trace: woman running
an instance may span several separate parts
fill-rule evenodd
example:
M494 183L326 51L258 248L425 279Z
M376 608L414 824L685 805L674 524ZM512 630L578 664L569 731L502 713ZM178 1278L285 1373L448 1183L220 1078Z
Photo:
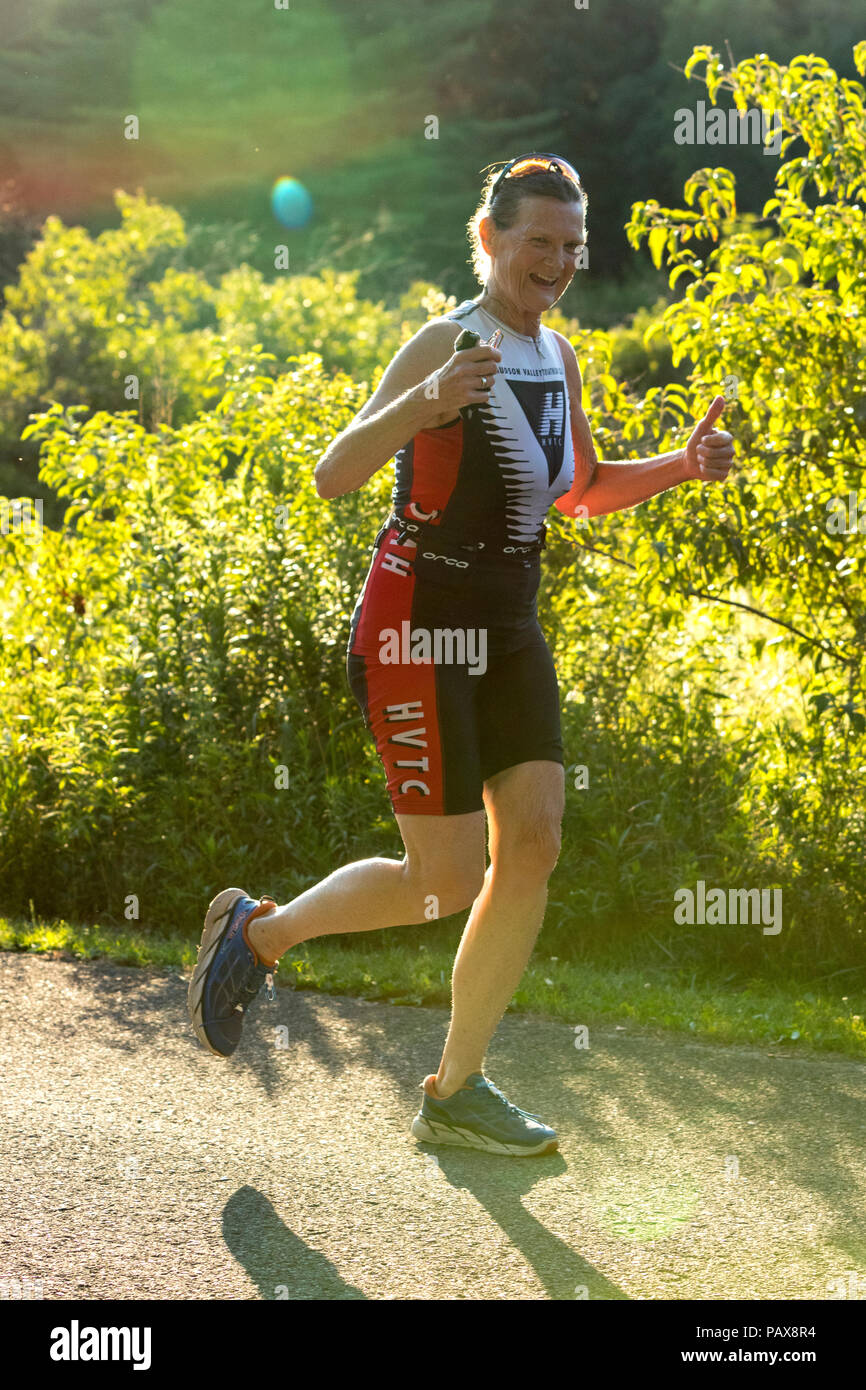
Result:
M358 489L396 456L392 511L376 537L373 558L353 616L347 659L348 680L379 751L406 855L401 861L375 858L349 864L284 905L226 888L210 903L188 997L191 1020L199 1040L219 1057L231 1056L240 1041L244 1013L284 953L317 936L417 923L472 907L453 965L451 1023L437 1072L427 1075L412 1132L421 1141L473 1147L508 1155L535 1155L557 1149L556 1131L512 1102L484 1075L484 1054L526 967L542 923L550 875L557 861L565 794L558 680L535 610L547 512L552 504L565 515L587 517L623 510L687 480L724 480L734 458L732 435L712 428L725 403L718 395L682 449L636 462L598 461L582 402L581 374L571 343L541 322L573 278L585 237L587 198L576 169L559 157L532 153L490 175L468 230L482 294L426 324L396 353L370 400L328 448L315 470L318 493L329 500ZM476 346L455 349L459 331L476 334Z

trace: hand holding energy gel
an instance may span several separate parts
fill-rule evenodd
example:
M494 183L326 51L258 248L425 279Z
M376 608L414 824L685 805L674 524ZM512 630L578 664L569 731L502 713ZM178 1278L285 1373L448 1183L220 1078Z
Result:
M473 351L471 371L467 375L468 381L473 384L477 382L477 391L472 400L460 406L460 414L465 419L470 418L472 403L486 403L496 369L496 361L501 360L501 354L496 350L503 333L498 329L487 343L483 343L479 334L469 329L463 329L455 343L454 354Z

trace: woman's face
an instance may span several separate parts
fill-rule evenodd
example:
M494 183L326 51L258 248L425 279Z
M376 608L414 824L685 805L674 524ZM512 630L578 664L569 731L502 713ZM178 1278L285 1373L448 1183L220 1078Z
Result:
M529 313L542 313L552 307L562 295L573 277L580 249L585 243L583 203L565 203L553 198L534 195L522 197L513 227L498 231L489 216L481 220L479 231L482 244L491 258L491 271L487 286L488 292L497 294Z

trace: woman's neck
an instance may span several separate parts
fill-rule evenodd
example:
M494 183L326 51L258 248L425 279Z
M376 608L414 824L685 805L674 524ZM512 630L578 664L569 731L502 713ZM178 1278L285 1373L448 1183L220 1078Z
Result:
M480 307L486 310L515 332L536 339L540 336L541 324L540 314L529 314L518 309L495 293L486 289L476 302Z

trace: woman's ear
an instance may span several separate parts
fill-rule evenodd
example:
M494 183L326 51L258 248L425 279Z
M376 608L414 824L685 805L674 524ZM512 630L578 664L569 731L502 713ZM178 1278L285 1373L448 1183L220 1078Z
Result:
M488 256L491 255L491 240L496 230L491 217L487 215L479 221L478 228L479 239L483 249Z

